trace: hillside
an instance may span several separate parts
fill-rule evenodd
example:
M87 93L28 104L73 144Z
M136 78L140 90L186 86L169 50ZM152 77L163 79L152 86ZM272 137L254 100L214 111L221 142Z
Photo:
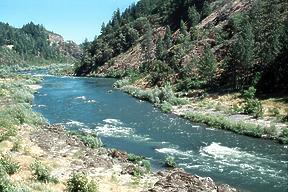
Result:
M64 62L74 62L80 59L82 52L79 46L75 43L71 41L64 41L63 37L59 35L49 31L42 26L41 25L37 25L32 22L25 25L21 28L15 28L7 24L0 22L0 64L18 64L33 63L37 64L41 63Z
M121 77L133 74L141 74L141 78L144 78L148 86L162 85L168 82L172 83L178 91L184 91L202 88L210 90L219 90L240 91L254 85L259 92L269 93L276 92L287 93L287 80L286 75L288 71L287 56L287 2L283 0L272 1L242 0L233 1L225 0L212 0L208 1L200 0L189 1L185 0L159 0L155 1L147 0L141 0L137 4L133 4L122 13L117 9L110 21L102 26L102 33L95 41L84 43L85 50L81 64L76 71L77 75L98 74L104 73L113 76Z

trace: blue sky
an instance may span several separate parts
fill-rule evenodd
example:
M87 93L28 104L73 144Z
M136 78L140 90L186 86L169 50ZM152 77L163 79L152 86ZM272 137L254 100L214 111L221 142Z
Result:
M25 24L31 21L38 24L43 24L47 29L60 34L67 40L72 40L78 43L83 42L86 37L90 40L94 39L95 35L99 35L100 29L103 22L107 23L111 17L114 11L118 8L123 11L127 7L133 2L138 0L0 0L0 22L6 22L15 27L21 27Z

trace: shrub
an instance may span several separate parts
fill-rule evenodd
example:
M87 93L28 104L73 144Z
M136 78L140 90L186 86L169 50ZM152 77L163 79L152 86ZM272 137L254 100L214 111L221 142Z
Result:
M122 87L130 85L131 83L129 78L123 78L125 79L117 80L113 85L113 87L118 88L122 88Z
M10 175L11 175L17 172L20 168L19 164L14 162L12 162L10 158L6 156L5 156L1 158L0 161L0 165L3 170L5 170L6 173Z
M30 105L22 103L23 104L15 104L8 108L6 111L14 120L14 122L17 121L19 122L16 124L23 124L25 123L31 125L41 125L45 123L45 121L43 117L38 113L33 112Z
M52 177L47 167L40 162L38 161L36 161L30 165L30 171L31 169L33 176L34 174L35 179L41 182L47 183L50 182L56 183L58 182L56 178Z
M142 173L139 175L143 175L143 174L151 171L151 165L150 161L145 159L145 157L136 155L134 154L128 154L128 158L127 158L130 162L134 162L133 163L138 165L140 167L134 168L138 170L135 170L132 172L136 172L132 174L136 175L135 174L137 175L140 171ZM144 173L143 170L141 168L142 167L144 167Z
M172 107L173 107L169 102L165 101L163 103L159 105L162 112L166 113L170 113L172 111Z
M96 183L92 181L89 182L88 178L87 177L84 173L73 173L70 177L67 184L67 191L70 192L95 192L99 191Z
M175 158L171 156L167 156L169 157L166 157L165 162L165 166L171 168L175 168L176 166Z
M99 139L96 135L84 133L85 132L70 132L71 135L74 135L80 139L84 144L84 145L93 149L99 148L103 146L103 144L100 138Z
M8 178L8 176L5 170L1 167L0 168L0 191L3 192L10 192L14 191L14 187L11 183Z
M248 90L244 91L243 96L245 102L244 107L244 111L247 115L248 114L252 115L257 118L263 116L263 108L261 102L257 99L255 97L256 89L254 87L250 87Z
M283 129L281 136L281 142L285 144L288 144L288 128L287 127Z

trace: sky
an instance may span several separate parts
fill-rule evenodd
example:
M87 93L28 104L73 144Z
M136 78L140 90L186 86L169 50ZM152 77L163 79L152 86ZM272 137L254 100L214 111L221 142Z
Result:
M0 22L8 23L12 26L17 27L21 27L31 21L37 24L42 24L47 29L63 36L65 40L72 40L79 44L82 43L85 39L92 40L100 33L101 26L103 22L107 23L111 18L114 12L118 7L122 11L132 3L138 0L0 0Z

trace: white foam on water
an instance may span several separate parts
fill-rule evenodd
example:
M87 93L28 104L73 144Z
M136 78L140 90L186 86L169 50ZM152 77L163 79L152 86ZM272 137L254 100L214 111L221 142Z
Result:
M75 98L76 99L86 100L86 97L84 96L80 96Z
M114 125L121 125L124 123L117 119L106 119L104 120L103 121L103 122Z
M42 108L46 107L46 105L39 105L36 107Z
M134 132L132 128L121 126L117 126L110 124L101 124L95 127L95 129L96 133L103 136L116 137L127 137L132 136Z
M76 126L83 127L87 127L84 123L77 121L71 120L67 122L66 121L65 125L70 126Z
M160 149L155 149L157 152L166 154L171 155L177 156L192 157L192 151L183 151L173 148L158 148Z
M87 103L96 103L96 100L89 100L87 101L85 102Z
M221 170L218 168L224 169L224 171L231 170L229 174L238 174L246 176L252 178L252 177L256 178L263 183L268 181L273 178L274 181L276 178L283 181L288 180L273 167L279 163L270 158L266 157L262 157L258 154L253 154L246 151L241 150L238 148L232 148L223 146L219 143L214 143L214 142L209 145L200 149L200 161L204 164L209 164L209 171L214 171Z

